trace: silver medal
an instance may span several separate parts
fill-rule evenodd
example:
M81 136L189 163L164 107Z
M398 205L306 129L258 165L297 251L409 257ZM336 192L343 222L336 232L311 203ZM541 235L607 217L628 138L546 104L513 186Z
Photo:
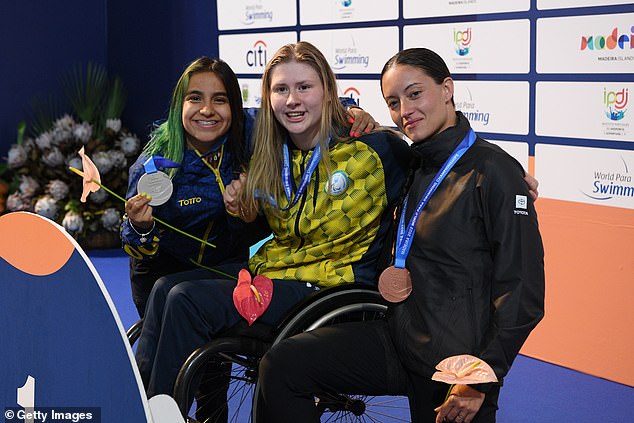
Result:
M172 182L168 175L160 171L155 171L157 172L143 174L138 181L137 186L137 193L147 193L151 198L149 205L152 206L158 206L163 204L168 201L172 194L173 190Z

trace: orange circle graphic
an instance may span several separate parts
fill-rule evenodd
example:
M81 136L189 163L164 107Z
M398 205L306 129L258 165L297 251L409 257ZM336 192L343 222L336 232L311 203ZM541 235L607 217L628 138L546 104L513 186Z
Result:
M51 221L36 214L25 212L15 212L0 216L0 257L16 268L26 273L37 276L49 275L61 269L68 260L75 248L73 243L62 229Z

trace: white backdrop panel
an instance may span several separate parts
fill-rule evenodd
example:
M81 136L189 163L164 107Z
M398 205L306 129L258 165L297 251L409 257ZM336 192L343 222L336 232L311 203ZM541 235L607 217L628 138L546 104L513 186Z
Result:
M536 102L535 131L538 136L558 136L562 137L607 140L634 141L634 112L629 105L629 91L634 92L634 83L616 82L555 82L541 81L536 83Z
M458 22L454 23L404 26L403 31L403 40L404 48L417 47L427 47L441 55L453 74L466 73L504 73L513 74L528 73L530 61L530 20L506 20L482 22Z
M537 64L537 73L634 73L634 52L633 35L634 12L626 14L600 15L547 18L537 20L536 48ZM615 38L613 42L608 39Z
M631 1L625 0L537 0L537 9L542 10L562 8L572 8L590 6L604 6L626 4L631 4Z
M460 81L455 81L454 101L458 110L462 111L469 120L475 131L524 135L528 134L529 122L529 83L525 81Z
M410 0L403 0L403 12L404 18L420 18L442 16L464 15L492 13L522 11L528 11L530 7L530 0L438 0L432 1Z
M299 38L316 45L328 60L333 70L338 74L355 73L360 74L379 73L386 61L398 51L399 36L398 27L377 27L371 28L309 31L302 31Z
M380 90L380 82L377 80L364 80L346 79L338 78L339 97L351 97L358 101L359 106L370 113L378 123L384 126L394 126L389 114L389 112Z
M263 73L266 64L276 51L283 45L297 41L297 32L269 32L265 33L244 34L230 35L220 35L218 40L219 44L219 56L228 63L237 74L246 74L250 73L259 74Z
M306 25L338 23L376 21L398 19L398 0L363 0L359 1L345 0L300 0L300 25Z
M634 209L634 151L581 147L575 147L544 144L535 144L535 176L540 182L539 191L540 197L623 208Z
M293 26L297 24L297 9L295 0L217 0L218 29L223 30L240 29L269 28L285 26Z
M242 94L243 104L244 107L254 107L261 108L261 78L239 78L238 81L240 85Z

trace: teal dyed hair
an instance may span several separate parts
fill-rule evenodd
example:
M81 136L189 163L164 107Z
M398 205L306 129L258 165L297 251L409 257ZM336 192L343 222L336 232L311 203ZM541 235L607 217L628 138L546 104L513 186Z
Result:
M238 171L246 167L247 162L244 145L244 116L242 104L242 98L237 78L227 63L219 59L214 59L207 57L200 57L189 64L178 80L173 92L167 119L152 132L150 140L144 149L144 154L148 156L159 154L166 158L178 163L182 162L186 145L186 135L182 123L182 116L183 104L188 88L191 75L200 72L212 72L220 78L224 85L228 98L232 115L232 123L229 129L229 139L226 146L231 152L234 168ZM173 175L178 169L169 169L169 174Z

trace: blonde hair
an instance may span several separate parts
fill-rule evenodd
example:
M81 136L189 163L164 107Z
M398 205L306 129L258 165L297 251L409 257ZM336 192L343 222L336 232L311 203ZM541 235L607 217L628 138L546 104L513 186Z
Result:
M247 209L256 209L256 194L267 199L272 198L278 205L283 193L281 170L283 158L282 147L287 139L287 131L276 119L270 102L271 86L271 75L276 66L283 63L296 62L309 65L318 74L324 89L324 98L322 104L319 143L322 154L321 162L325 167L330 178L330 163L328 143L330 136L334 142L347 142L350 125L347 119L347 112L339 101L336 78L323 54L314 46L307 42L301 41L297 43L288 44L280 48L268 63L262 77L262 105L256 121L254 132L255 146L250 162L246 188L243 193L242 201Z

